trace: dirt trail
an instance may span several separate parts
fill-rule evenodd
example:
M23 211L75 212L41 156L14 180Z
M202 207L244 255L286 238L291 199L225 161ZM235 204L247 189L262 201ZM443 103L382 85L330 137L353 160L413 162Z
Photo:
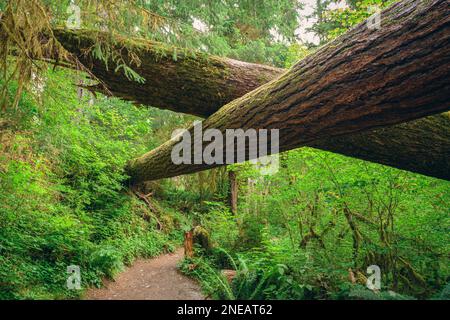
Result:
M100 289L89 289L86 295L85 299L92 300L178 300L184 299L193 300L200 300L204 299L199 286L195 281L179 273L176 267L177 262L183 258L183 249L181 248L171 254L167 254L151 259L142 259L138 260L129 268L117 276L116 281L104 281L105 287Z

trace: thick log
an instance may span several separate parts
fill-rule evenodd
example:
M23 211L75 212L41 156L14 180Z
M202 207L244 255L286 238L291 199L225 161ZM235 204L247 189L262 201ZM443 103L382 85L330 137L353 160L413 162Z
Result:
M104 83L109 91L115 96L139 104L195 115L201 117L207 117L215 112L225 104L255 89L282 74L285 70L268 66L244 62L181 49L150 41L126 38L116 35L112 36L104 32L83 30L72 31L65 29L54 29L54 34L64 48L76 56L84 66L88 67L95 76ZM141 77L145 78L145 83L139 83L126 76L122 69L116 71L116 66L111 60L107 66L103 60L94 58L92 53L86 54L88 50L92 50L96 46L101 47L105 57L111 50L117 55L114 59L129 64ZM140 61L139 65L134 64L131 59L131 51L134 56L138 56ZM102 85L91 88L106 93Z
M315 143L334 137L339 137L385 126L401 123L448 110L450 97L450 21L448 0L437 0L422 2L407 0L395 4L381 13L383 26L379 29L369 29L364 22L303 60L282 76L226 105L203 122L203 129L215 128L223 132L227 129L279 129L280 152ZM133 183L185 174L212 168L219 164L174 164L171 159L172 148L179 142L180 137L169 141L156 149L129 163L128 170ZM189 130L193 136L193 126ZM249 159L248 151L245 158Z
M85 54L86 50L93 47L96 39L107 42L111 40L106 33L89 31L57 29L54 33L64 46L78 57L82 63L89 67L95 76L102 80L112 94L123 99L142 104L205 117L209 116L227 103L280 76L285 70L223 58L179 50L175 61L173 54L174 48L151 42L114 36L115 49L121 48L122 60L129 62L128 55L129 49L141 59L141 65L132 67L147 80L144 84L128 79L122 71L115 72L115 66L111 65L107 68L104 62L94 58L89 54ZM448 160L450 147L450 118L445 114L432 116L405 124L337 138L332 137L311 144L312 147L391 166L442 179L450 179L450 164ZM93 89L104 92L103 86L97 86Z
M365 132L324 140L309 144L309 146L353 157L356 153L359 159L365 160L398 168L450 181L450 112L427 117L393 126L385 127Z

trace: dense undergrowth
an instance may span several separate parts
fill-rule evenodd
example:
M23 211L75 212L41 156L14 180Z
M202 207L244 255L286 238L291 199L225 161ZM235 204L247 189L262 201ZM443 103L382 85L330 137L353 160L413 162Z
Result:
M35 95L23 94L18 107L1 113L0 124L0 299L78 298L83 294L83 290L68 290L66 284L68 265L80 266L82 288L101 285L102 277L112 277L136 257L150 257L172 249L181 242L183 225L187 223L185 218L177 212L157 203L159 217L132 193L122 186L126 177L122 169L127 160L153 147L155 143L151 110L137 107L116 99L110 99L100 96L93 100L91 95L81 91L73 85L81 80L81 75L61 70L54 71L48 70L45 78L35 82L33 88ZM14 92L15 86L11 85L9 89Z
M303 148L282 154L280 171L276 175L262 176L248 164L235 166L234 170L238 173L240 188L239 209L236 215L231 214L227 205L220 201L204 201L206 206L193 208L202 212L200 223L210 234L213 248L206 250L199 248L195 259L186 259L180 267L184 272L199 279L206 293L212 297L226 299L448 299L449 285L449 229L448 205L450 198L450 186L448 182L313 149ZM371 265L378 265L381 271L381 290L370 291L366 286L368 275L366 268ZM235 270L236 274L230 283L222 273L223 269Z

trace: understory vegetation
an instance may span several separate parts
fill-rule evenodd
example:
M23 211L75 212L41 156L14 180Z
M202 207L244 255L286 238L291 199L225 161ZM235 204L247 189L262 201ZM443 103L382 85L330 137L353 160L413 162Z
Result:
M204 200L205 207L193 209L201 212L199 221L211 236L211 248L198 248L197 258L185 260L181 270L198 278L211 297L228 299L385 299L428 298L448 298L448 284L449 220L448 216L449 190L448 182L426 177L317 150L301 148L281 155L281 170L274 176L263 176L249 166L236 166L240 189L239 208L237 214L232 214L227 205L220 201ZM381 292L374 292L366 288L366 282L370 274L365 271L372 264L381 268ZM225 268L237 271L230 283L222 272Z
M116 99L99 98L94 101L88 92L76 89L73 84L80 80L80 76L72 72L47 70L45 87L36 87L41 103L37 103L31 96L24 93L17 109L5 111L0 119L1 128L0 155L0 299L12 299L75 298L81 296L82 291L66 289L67 266L78 265L81 271L82 287L100 286L102 277L112 277L138 257L149 257L172 250L179 245L186 220L180 213L155 203L157 210L151 208L131 191L124 188L125 177L123 170L126 161L152 147L155 142L152 138L154 124L150 109L141 109Z
M85 87L98 81L83 69L71 70L43 61L43 49L35 43L53 22L59 28L66 19L66 9L73 1L35 0L27 13L42 20L29 26L29 39L0 32L0 257L0 299L81 299L89 287L100 287L104 278L112 279L138 258L150 258L182 246L186 232L194 232L195 253L178 264L181 272L198 280L207 298L218 299L450 299L450 216L450 182L307 147L280 153L278 173L266 176L252 163L242 163L144 184L138 188L129 186L125 168L128 161L157 147L170 138L173 130L188 126L196 117L140 105L92 92ZM296 37L296 28L307 18L299 16L303 1L280 0L254 1L195 1L161 0L143 1L75 0L83 9L83 28L100 30L127 36L141 37L220 56L282 68L287 68L369 16L372 5L383 8L393 2L379 0L345 1L345 8L330 8L341 1L315 1L317 5L309 17L315 20L309 31L319 38L317 42ZM17 0L15 6L0 2L0 23L7 7L19 23L27 20L21 13L27 1ZM82 290L68 290L68 266L80 266ZM369 266L378 266L381 273L381 289L367 289ZM237 178L237 211L230 204L231 172ZM98 60L109 62L100 49ZM119 66L134 75L132 66ZM138 15L142 7L147 15Z

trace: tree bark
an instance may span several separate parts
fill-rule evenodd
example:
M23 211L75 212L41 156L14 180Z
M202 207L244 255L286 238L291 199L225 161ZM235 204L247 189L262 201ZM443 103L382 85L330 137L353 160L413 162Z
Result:
M192 258L194 255L193 247L194 247L193 235L193 231L191 229L190 231L186 231L184 235L184 254L186 258Z
M217 128L223 133L228 129L279 129L280 152L307 145L313 145L334 137L339 137L381 127L401 123L448 110L450 98L450 17L448 13L449 5L447 1L437 0L420 3L412 0L406 0L395 4L381 13L382 27L376 30L369 29L364 22L300 62L279 78L226 105L203 122L203 129ZM129 163L128 170L133 183L191 173L212 168L219 164L174 164L171 159L172 148L180 141L179 137L169 141L152 151ZM245 160L250 159L247 144ZM193 136L193 126L188 130ZM404 140L403 136L392 138Z
M128 79L122 71L115 72L115 66L107 68L103 61L93 58L91 54L85 53L97 43L112 41L106 33L89 31L74 31L57 29L53 32L64 47L77 56L85 66L89 67L94 75L98 77L112 94L123 99L142 104L200 116L207 117L229 102L278 77L286 70L201 54L179 49L176 61L174 57L174 48L147 41L121 38L117 36L113 36L114 47L121 52L121 59L130 64L129 53L133 52L141 59L141 65L132 67L147 80L144 84ZM341 137L332 137L309 144L313 147L434 177L450 180L450 163L448 159L450 151L450 119L448 115L442 114L402 124ZM92 88L105 93L103 86L96 86Z
M238 192L238 186L235 172L230 170L229 173L230 194L230 206L232 214L235 215L237 214L237 210Z
M54 34L63 47L74 55L100 80L106 85L108 91L118 97L139 104L195 115L201 117L207 117L215 112L225 104L255 89L282 74L286 70L277 68L209 55L200 52L172 47L160 43L138 39L131 39L98 31L80 30L54 29ZM145 79L145 83L139 83L126 76L122 69L116 71L117 64L110 60L124 62ZM107 65L104 60L94 58L92 52L95 47L100 48L104 57L110 57ZM109 94L101 84L90 88L105 94ZM137 66L131 57L139 57L140 62ZM112 58L112 52L116 55Z

